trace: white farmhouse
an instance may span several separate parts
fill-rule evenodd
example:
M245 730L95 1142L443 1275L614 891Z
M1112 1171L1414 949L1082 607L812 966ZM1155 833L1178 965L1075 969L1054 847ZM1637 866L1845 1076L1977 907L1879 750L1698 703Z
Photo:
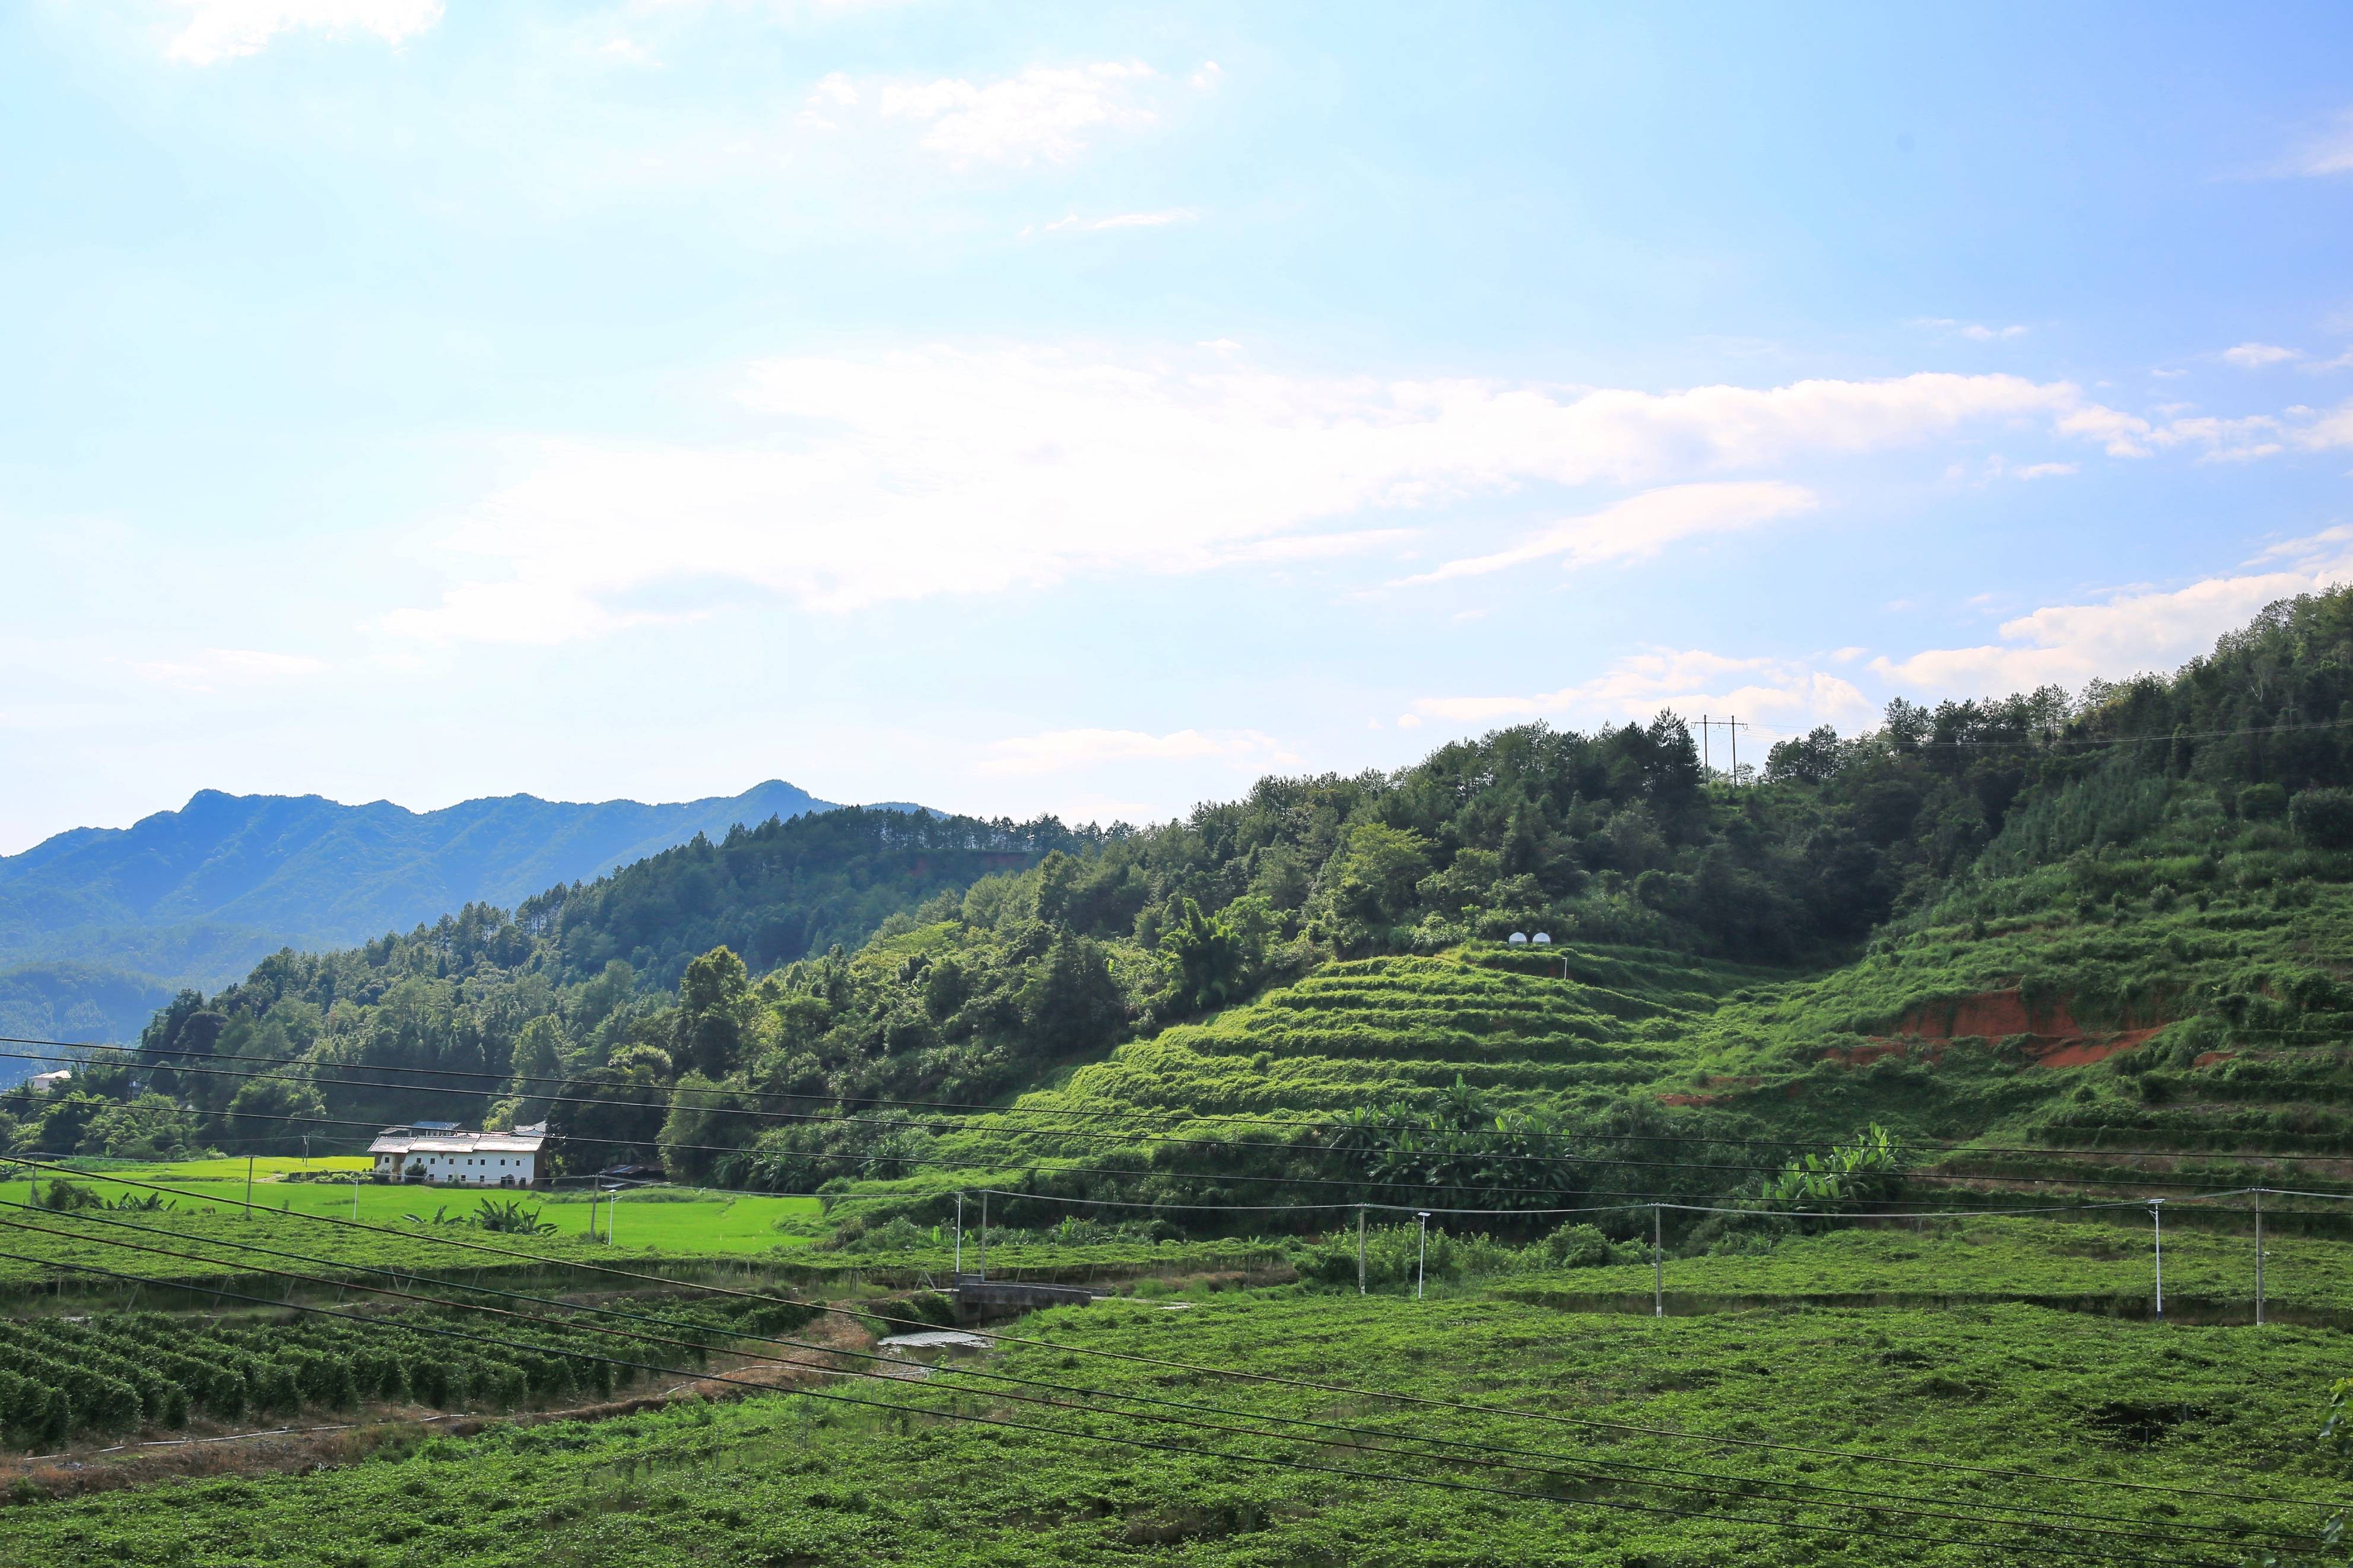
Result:
M42 1095L64 1090L69 1088L73 1073L70 1068L33 1074L26 1081L32 1094Z
M542 1181L544 1122L503 1132L469 1131L446 1124L425 1123L385 1129L369 1147L375 1180L392 1183L415 1181L435 1185L467 1185L501 1187L533 1186Z

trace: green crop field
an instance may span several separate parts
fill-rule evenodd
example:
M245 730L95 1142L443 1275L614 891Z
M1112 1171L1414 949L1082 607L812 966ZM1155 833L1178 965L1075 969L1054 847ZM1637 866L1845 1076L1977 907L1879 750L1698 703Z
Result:
M70 1438L107 1437L142 1429L180 1432L195 1419L232 1426L314 1413L355 1411L365 1402L405 1402L438 1409L490 1408L606 1397L643 1374L626 1362L648 1360L643 1349L613 1350L614 1340L544 1317L523 1327L428 1310L393 1312L321 1310L315 1312L197 1319L154 1312L102 1312L0 1322L0 1440L17 1447L56 1447ZM710 1343L727 1337L728 1321L704 1310L697 1321L652 1331L685 1343L663 1351L702 1365Z
M2338 1336L2299 1328L2162 1328L2029 1309L1757 1310L1666 1320L1570 1313L1486 1295L1412 1300L1272 1291L1115 1302L1029 1319L1021 1331L1043 1341L954 1364L1035 1379L1015 1385L943 1370L923 1383L828 1384L831 1400L791 1396L388 1446L346 1468L177 1484L39 1505L9 1515L5 1562L29 1568L82 1563L96 1538L120 1563L376 1564L440 1560L481 1563L1564 1563L1995 1564L2038 1560L2253 1564L2266 1549L2308 1543L2348 1489L2339 1465L2313 1444L2327 1380L2341 1369ZM1403 1406L1374 1396L1252 1382L1242 1373L1476 1404L1481 1410ZM1095 1349L1219 1371L1103 1360ZM948 1413L1018 1425L959 1424Z
M111 1179L101 1173L69 1178L105 1202L154 1198L172 1206L158 1211L41 1210L28 1207L48 1180L0 1182L1 1218L70 1234L75 1239L0 1226L0 1253L91 1264L128 1273L176 1279L215 1279L238 1271L233 1243L248 1241L353 1265L473 1269L501 1262L448 1245L460 1240L556 1259L735 1258L807 1247L822 1208L815 1198L644 1190L596 1206L596 1240L589 1237L590 1204L578 1195L487 1194L496 1203L517 1201L555 1231L532 1237L488 1233L471 1222L486 1194L457 1189L313 1183L256 1183L248 1214L243 1180L163 1179L142 1171L136 1178ZM124 1240L207 1254L211 1262L126 1252L108 1242ZM0 1258L0 1284L26 1284L42 1275L37 1263ZM111 1220L155 1227L165 1235L142 1237L103 1223ZM359 1221L385 1230L351 1229L316 1221L351 1218L355 1204ZM239 1259L264 1268L268 1259Z
M337 1172L364 1173L373 1168L373 1162L365 1155L321 1155L315 1156L269 1156L188 1159L140 1164L100 1160L75 1162L95 1171L111 1170L147 1180L244 1180L249 1169L258 1180L275 1179L282 1175Z
M128 1210L95 1206L61 1211L33 1206L34 1183L0 1184L0 1289L65 1289L121 1293L114 1276L283 1294L268 1271L277 1268L330 1279L385 1268L475 1280L499 1274L560 1279L583 1264L700 1272L748 1267L782 1279L818 1282L871 1276L910 1283L949 1273L955 1258L950 1235L913 1247L815 1250L810 1241L827 1228L818 1198L694 1193L690 1189L645 1188L620 1201L617 1239L607 1242L607 1204L598 1203L596 1239L586 1231L589 1205L586 1197L514 1199L556 1230L547 1235L497 1234L470 1222L485 1194L448 1189L311 1184L257 1185L250 1213L238 1184L156 1183L172 1195L97 1175L71 1179L104 1200L156 1198L169 1208ZM1240 1238L1180 1243L1128 1240L1074 1246L1032 1233L1001 1234L987 1254L992 1273L1031 1279L1124 1278L1159 1270L1228 1272L1285 1268L1283 1245ZM980 1263L977 1229L966 1239L966 1267ZM356 1194L359 1223L348 1223Z

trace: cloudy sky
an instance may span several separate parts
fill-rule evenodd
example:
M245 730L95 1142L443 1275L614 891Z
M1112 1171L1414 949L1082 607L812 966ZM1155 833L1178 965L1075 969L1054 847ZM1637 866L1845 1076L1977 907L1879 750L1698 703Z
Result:
M1890 696L1970 695L2174 667L2267 602L2353 574L2353 29L2342 7L1314 5L838 0L31 0L0 10L0 852L76 825L122 825L207 786L437 805L487 793L675 800L781 776L827 797L1145 821L1238 792L1262 771L1393 766L1493 724L1738 713L1750 747L1820 722L1865 728Z

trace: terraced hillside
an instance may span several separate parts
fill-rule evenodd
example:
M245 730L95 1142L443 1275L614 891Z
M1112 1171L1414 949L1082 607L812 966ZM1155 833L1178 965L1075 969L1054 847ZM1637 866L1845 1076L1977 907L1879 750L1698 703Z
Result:
M2162 835L2021 877L1975 879L1846 967L1733 1003L1705 1018L1686 1042L1696 1100L1723 1112L1788 1124L1795 1105L1829 1105L1846 1117L1890 1119L1925 1134L2070 1145L2336 1153L2353 1146L2353 894L2338 858L2263 846L2226 850L2213 839L2181 854L2207 804L2185 792Z
M2353 1177L2353 885L2317 878L2341 869L2301 853L2258 847L2194 858L2210 871L2184 895L2168 879L2190 879L2161 835L2118 852L2013 878L1979 879L1884 937L1855 963L1807 975L1650 952L1574 945L1543 956L1481 943L1440 954L1336 963L1241 1006L1125 1045L1017 1104L1064 1124L1185 1126L1187 1137L1265 1137L1264 1120L1305 1121L1463 1082L1500 1106L1543 1114L1593 1137L1692 1139L1686 1159L1712 1173L1659 1179L1675 1191L1736 1191L1746 1157L1725 1153L1741 1140L1837 1141L1874 1121L1890 1127L1947 1173L2073 1175L2089 1184L2135 1173L2335 1184ZM1039 1134L1039 1117L1014 1115L961 1145L999 1158L1106 1156L1103 1133L1082 1141ZM2085 1159L1971 1153L1971 1146L2137 1151ZM2192 795L2179 815L2192 825L2203 815Z
M1411 1090L1443 1088L1460 1079L1513 1100L1551 1108L1609 1099L1677 1076L1680 1058L1673 1043L1712 1015L1723 998L1768 973L1634 950L1565 949L1543 960L1460 951L1436 956L1379 958L1335 963L1249 1004L1116 1049L1106 1061L1081 1068L1062 1087L1022 1100L1024 1110L1158 1110L1202 1114L1336 1110Z

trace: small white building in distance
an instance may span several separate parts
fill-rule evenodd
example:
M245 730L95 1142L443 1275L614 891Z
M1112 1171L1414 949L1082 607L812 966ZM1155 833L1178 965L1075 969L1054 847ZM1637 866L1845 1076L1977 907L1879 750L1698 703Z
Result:
M69 1068L34 1074L26 1081L33 1094L43 1095L69 1089L73 1073Z
M538 1185L543 1176L542 1148L545 1139L545 1123L542 1122L503 1132L467 1131L447 1123L421 1123L385 1129L369 1147L375 1180L386 1183L420 1182L427 1184L512 1187Z

